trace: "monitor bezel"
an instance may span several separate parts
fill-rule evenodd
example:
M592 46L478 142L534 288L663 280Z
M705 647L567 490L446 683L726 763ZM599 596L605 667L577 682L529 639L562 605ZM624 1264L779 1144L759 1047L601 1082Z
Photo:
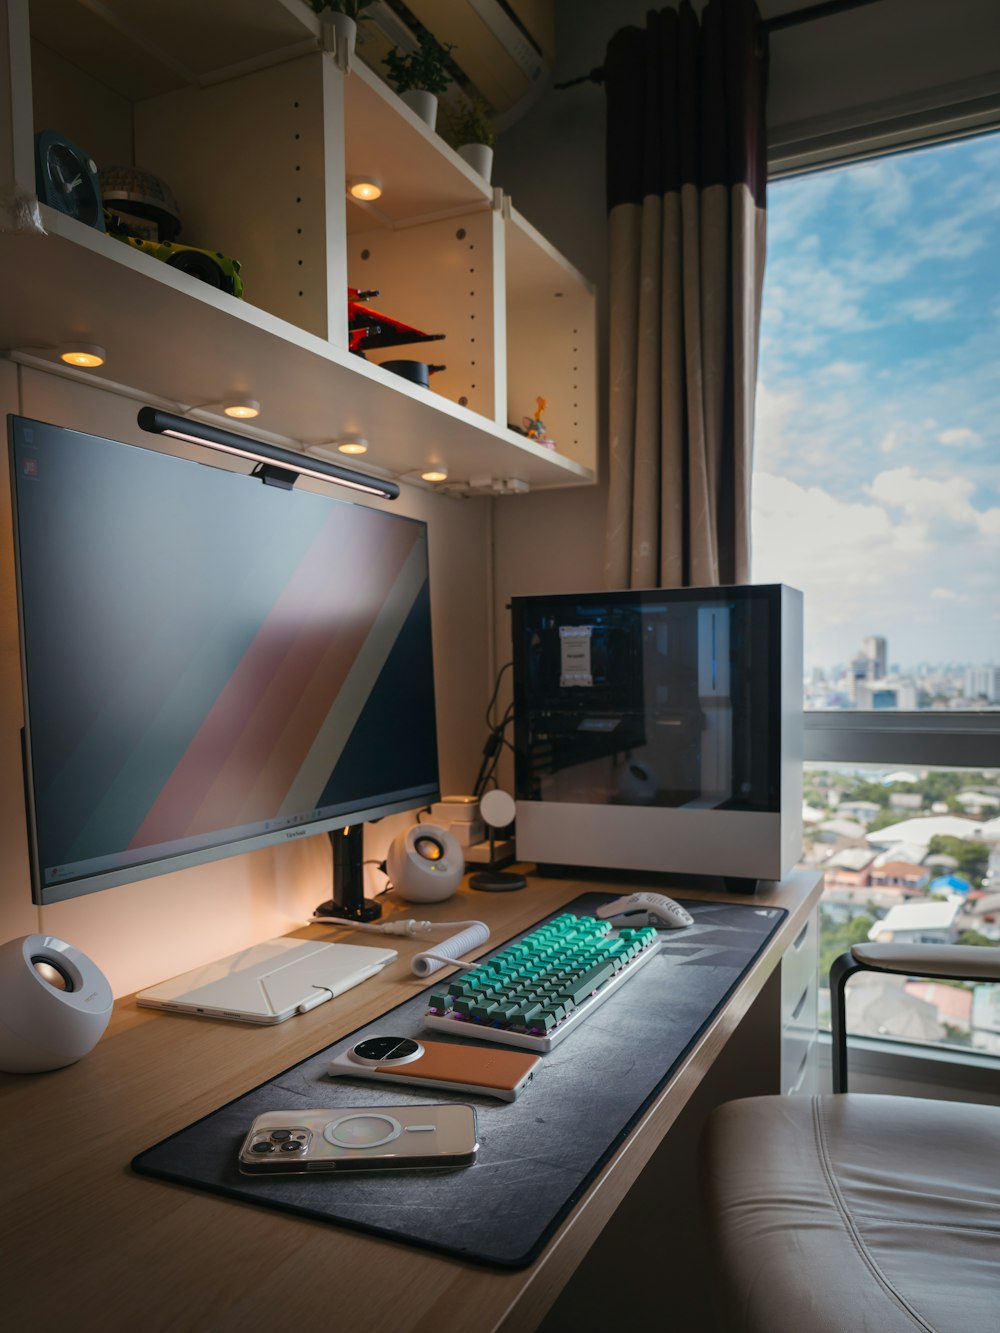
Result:
M50 884L44 881L39 848L35 788L30 745L31 726L22 580L15 443L15 434L20 426L38 427L175 458L192 466L204 466L245 478L247 474L231 468L217 466L214 460L202 464L175 454L12 413L7 415L8 463L10 479L13 551L23 723L20 737L28 855L32 903L45 906L270 847L283 846L317 834L336 832L359 822L366 822L424 807L440 800L440 776L436 784L411 790L373 805L361 800L354 808L278 830L264 831L181 852L157 855L125 866L81 875ZM392 520L418 524L424 531L430 567L429 530L426 521L406 515L388 513L354 500L330 496L334 502L357 505Z

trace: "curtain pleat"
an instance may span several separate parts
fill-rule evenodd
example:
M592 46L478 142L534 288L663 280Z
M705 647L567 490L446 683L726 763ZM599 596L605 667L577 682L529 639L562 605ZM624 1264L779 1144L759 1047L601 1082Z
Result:
M605 566L606 585L611 588L629 587L630 555L632 540L633 444L635 431L638 328L637 299L640 249L640 207L623 203L610 215L609 392L609 486Z
M608 98L608 190L611 269L610 462L605 575L607 587L676 586L746 582L749 572L752 437L764 247L766 50L753 0L709 0L699 21L688 0L678 7L648 14L646 29L624 28L610 42L604 71Z

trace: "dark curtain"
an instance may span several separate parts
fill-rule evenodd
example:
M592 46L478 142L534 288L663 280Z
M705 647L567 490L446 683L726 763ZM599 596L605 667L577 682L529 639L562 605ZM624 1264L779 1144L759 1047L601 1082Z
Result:
M747 582L753 420L765 243L767 45L753 0L709 0L699 19L688 0L678 8L649 12L646 28L624 27L609 42L604 68L607 103L607 184L610 242L610 464L605 576L608 588L731 584Z

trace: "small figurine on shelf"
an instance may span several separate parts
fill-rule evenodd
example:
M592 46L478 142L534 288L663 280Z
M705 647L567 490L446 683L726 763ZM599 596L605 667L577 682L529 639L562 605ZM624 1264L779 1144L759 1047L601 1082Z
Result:
M523 421L523 432L528 438L555 450L555 442L548 434L542 418L543 413L546 407L546 400L540 396L536 400L536 411L534 417L524 416Z

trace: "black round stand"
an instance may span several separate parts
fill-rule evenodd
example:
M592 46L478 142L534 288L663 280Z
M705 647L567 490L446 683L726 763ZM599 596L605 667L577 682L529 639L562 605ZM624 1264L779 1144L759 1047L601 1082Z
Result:
M526 888L527 879L518 873L487 869L471 876L468 882L470 888L482 891L493 892L503 892Z

